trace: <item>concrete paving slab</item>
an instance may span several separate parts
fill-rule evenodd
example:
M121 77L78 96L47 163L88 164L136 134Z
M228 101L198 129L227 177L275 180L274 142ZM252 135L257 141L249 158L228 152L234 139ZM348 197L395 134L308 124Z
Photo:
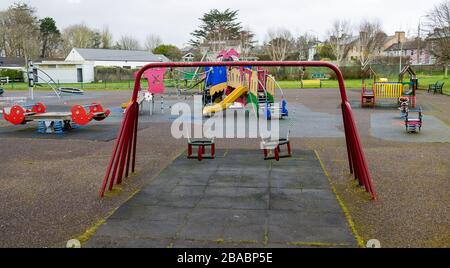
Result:
M163 247L168 240L173 247L308 247L329 247L356 246L356 240L339 205L319 162L313 151L294 151L297 157L284 159L279 162L262 160L259 150L229 150L220 152L221 157L211 161L186 160L186 154L179 157L136 195L113 214L86 245L94 247L127 247L131 246L154 247Z
M400 118L399 113L375 113L371 115L371 136L384 140L407 142L415 142L419 143L428 142L450 142L450 127L442 121L432 115L424 114L422 130L418 133L407 133L404 124L404 120Z

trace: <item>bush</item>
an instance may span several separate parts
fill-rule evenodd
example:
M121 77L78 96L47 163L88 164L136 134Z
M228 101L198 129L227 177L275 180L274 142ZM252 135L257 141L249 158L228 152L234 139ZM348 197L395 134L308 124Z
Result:
M118 67L95 67L95 82L102 81L114 82L125 81L134 80L134 73L138 71L137 69L126 69Z
M24 81L23 72L19 70L5 69L0 69L0 77L9 77L10 80L19 81Z

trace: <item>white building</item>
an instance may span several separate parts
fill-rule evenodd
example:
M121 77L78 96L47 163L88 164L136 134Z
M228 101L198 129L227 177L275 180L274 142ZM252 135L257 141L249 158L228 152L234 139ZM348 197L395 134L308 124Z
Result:
M156 55L146 51L115 50L111 49L86 49L74 48L69 54L64 61L43 61L39 63L35 63L35 66L38 67L38 75L43 81L48 74L56 83L89 83L95 81L95 67L117 67L129 69L138 69L148 64L158 62L167 62L170 60L163 55Z

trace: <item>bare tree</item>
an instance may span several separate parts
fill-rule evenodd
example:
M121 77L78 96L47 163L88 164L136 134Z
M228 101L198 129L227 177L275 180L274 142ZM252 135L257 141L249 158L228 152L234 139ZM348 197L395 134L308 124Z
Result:
M73 25L68 27L64 29L62 34L63 44L63 49L65 54L69 53L72 48L96 48L99 44L99 34L95 31L83 24L79 24L77 25Z
M120 38L116 45L117 48L123 50L137 50L141 49L140 45L138 40L133 37L134 36L125 35Z
M5 11L0 11L0 56L6 56L7 44L6 39L6 35L7 31L6 30L6 26L4 25L6 13Z
M361 69L365 69L372 61L376 56L380 55L385 39L387 35L382 31L381 23L377 20L373 21L364 21L360 24L359 31L360 29L359 48L359 60L361 65Z
M304 33L296 38L295 43L295 48L299 55L299 60L308 60L309 56L310 48L318 43L317 38L307 33Z
M6 56L17 57L23 57L27 62L27 60L38 56L40 51L39 34L39 22L35 14L35 9L27 4L17 3L9 7L7 11L2 13L1 20L1 28L0 32L2 36L0 39Z
M448 78L448 69L450 62L450 1L447 0L436 6L427 14L428 22L427 26L429 33L427 40L429 41L430 45L430 50L432 54L436 57L438 63L442 64L444 68L445 77Z
M265 48L270 57L274 61L284 61L287 57L290 51L294 44L294 39L290 31L284 28L279 28L274 30L274 29L269 30L267 36L267 40L265 44Z
M113 45L113 36L111 32L110 31L108 26L104 26L100 34L101 38L101 48L106 49L108 49L112 47Z
M148 35L145 41L144 45L145 49L151 52L153 52L154 49L162 44L162 40L161 39L158 35L157 35L152 34Z
M335 20L332 24L332 28L328 31L329 39L329 43L334 54L336 58L337 64L338 66L342 65L342 64L347 56L351 46L351 39L352 35L351 26L350 22L346 20Z

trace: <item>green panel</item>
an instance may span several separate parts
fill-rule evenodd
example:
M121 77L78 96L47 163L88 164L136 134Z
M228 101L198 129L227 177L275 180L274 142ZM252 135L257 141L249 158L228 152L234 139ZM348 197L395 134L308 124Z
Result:
M267 95L269 103L274 103L275 101L274 95L273 97L270 93L267 92Z
M252 112L253 110L253 106L255 109L258 116L259 114L259 109L258 100L256 96L251 92L249 92L248 95L247 100L249 112Z

